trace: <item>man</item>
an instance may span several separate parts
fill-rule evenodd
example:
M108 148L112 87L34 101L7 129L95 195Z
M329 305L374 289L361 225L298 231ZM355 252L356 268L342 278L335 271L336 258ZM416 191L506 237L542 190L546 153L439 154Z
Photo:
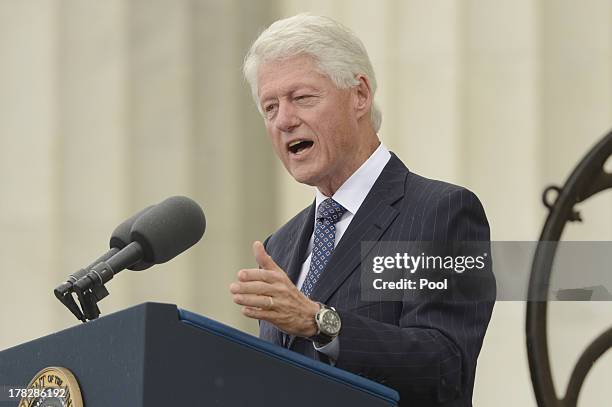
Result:
M259 268L239 270L237 281L230 286L234 302L241 305L245 316L260 320L260 337L308 356L381 382L400 391L401 405L430 406L470 406L476 362L492 309L492 302L384 301L363 302L360 289L360 248L363 241L489 241L489 227L482 207L475 195L461 187L427 179L410 172L377 138L382 116L373 102L376 85L374 73L363 45L349 30L329 18L307 15L299 15L273 23L254 43L245 60L244 71L275 151L289 173L299 182L316 187L315 201L269 237L264 244L255 241L252 249Z

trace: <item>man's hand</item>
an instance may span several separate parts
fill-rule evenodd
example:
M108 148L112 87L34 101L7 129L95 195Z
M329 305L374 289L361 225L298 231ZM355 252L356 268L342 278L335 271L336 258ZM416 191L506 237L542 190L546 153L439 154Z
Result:
M257 241L252 245L255 258L261 269L243 269L238 272L238 281L231 284L230 289L235 303L243 306L242 312L245 316L256 319L268 321L287 334L303 337L314 336L318 332L313 318L321 306L317 303L312 301L296 288L285 273L266 252L262 243Z

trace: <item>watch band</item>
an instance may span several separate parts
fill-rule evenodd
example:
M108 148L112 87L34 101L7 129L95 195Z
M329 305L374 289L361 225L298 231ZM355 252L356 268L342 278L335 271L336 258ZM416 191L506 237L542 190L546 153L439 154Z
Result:
M308 338L308 340L312 341L317 347L321 347L326 345L332 342L335 337L332 337L323 333L320 333L315 335Z

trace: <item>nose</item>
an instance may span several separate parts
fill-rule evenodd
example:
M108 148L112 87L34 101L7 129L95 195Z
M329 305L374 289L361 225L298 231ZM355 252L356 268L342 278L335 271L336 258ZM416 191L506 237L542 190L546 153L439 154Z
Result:
M301 122L298 116L294 106L289 102L281 101L279 104L275 122L275 126L282 132L290 132L300 125Z

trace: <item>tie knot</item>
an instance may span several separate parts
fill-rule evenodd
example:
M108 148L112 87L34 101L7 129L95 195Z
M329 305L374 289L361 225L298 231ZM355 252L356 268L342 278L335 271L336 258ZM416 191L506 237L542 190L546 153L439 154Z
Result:
M344 207L335 201L331 198L327 198L320 204L317 210L317 219L325 219L334 224L339 221L342 216L346 211Z

